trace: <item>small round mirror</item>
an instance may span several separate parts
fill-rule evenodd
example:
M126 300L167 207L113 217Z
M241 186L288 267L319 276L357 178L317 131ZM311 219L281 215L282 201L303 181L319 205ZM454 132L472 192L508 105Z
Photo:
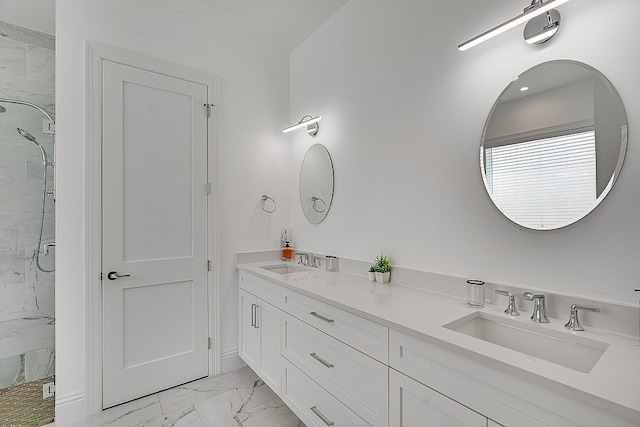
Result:
M309 148L304 158L302 165L300 174L299 189L301 203L303 211L307 219L313 224L318 224L324 220L328 213L332 201L334 185L334 177L332 161L327 149L322 144L315 144Z
M627 146L627 118L621 99L612 84L597 70L578 61L557 60L538 65L526 71L511 82L502 93L492 108L484 128L480 153L481 170L485 186L494 204L507 218L524 227L537 230L557 229L572 224L590 213L606 196L613 186L621 170Z

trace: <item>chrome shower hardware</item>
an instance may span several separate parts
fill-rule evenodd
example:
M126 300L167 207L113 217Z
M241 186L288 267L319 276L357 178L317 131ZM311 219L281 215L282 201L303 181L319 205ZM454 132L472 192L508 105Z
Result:
M32 134L21 128L17 128L18 133L27 140L35 144L41 152L43 168L43 189L41 201L41 209L40 228L37 246L34 255L35 262L37 269L45 273L51 273L55 271L55 268L47 269L43 268L40 263L40 254L48 255L51 247L55 245L54 241L43 246L42 241L44 223L45 207L46 199L48 195L55 203L55 190L47 190L47 183L48 167L54 167L55 162L49 160L46 152L43 147ZM39 110L46 118L43 124L43 133L52 135L55 135L55 122L53 117L46 110L35 104L25 101L14 99L4 98L0 98L0 103L14 104L27 106ZM0 113L4 113L8 111L4 106L0 105Z

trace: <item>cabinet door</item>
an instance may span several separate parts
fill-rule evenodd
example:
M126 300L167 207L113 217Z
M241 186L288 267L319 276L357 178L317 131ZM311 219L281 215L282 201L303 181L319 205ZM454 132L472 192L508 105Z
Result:
M390 394L389 399L390 427L415 427L442 426L453 427L457 426L466 427L487 427L487 418L424 385L390 368Z
M260 332L261 359L260 376L271 389L279 395L281 394L282 360L280 346L280 310L268 303L258 299L259 305L257 319L257 328Z
M240 335L239 340L239 356L256 372L260 370L260 355L261 349L260 334L260 330L257 326L258 298L242 289L240 289L239 298L240 323L239 328Z

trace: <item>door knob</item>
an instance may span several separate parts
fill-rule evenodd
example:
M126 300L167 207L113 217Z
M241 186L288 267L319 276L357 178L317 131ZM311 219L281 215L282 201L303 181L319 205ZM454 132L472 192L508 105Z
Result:
M130 277L130 275L129 274L119 275L116 271L112 271L107 274L107 278L110 280L116 280L117 278Z

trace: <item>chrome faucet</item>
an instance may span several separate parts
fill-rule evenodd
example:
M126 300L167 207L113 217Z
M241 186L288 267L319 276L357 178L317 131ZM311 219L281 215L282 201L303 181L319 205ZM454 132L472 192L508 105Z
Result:
M584 329L579 322L578 315L578 310L586 310L595 312L599 312L601 310L595 307L572 304L571 308L569 321L565 324L565 328L569 329L573 331L584 331Z
M507 315L512 316L519 316L520 314L516 307L514 294L512 292L499 289L495 289L495 293L503 295L509 297L508 306L504 311Z
M311 258L313 258L313 261L311 265L312 268L319 268L321 265L321 257L316 255L315 255Z
M304 266L309 266L310 264L309 257L309 253L299 252L295 252L294 256L294 260L296 256L300 256L300 260L299 260L298 264Z
M532 312L531 320L536 323L550 323L546 313L545 298L545 294L534 294L530 292L525 292L523 295L523 299L534 302L533 314Z

